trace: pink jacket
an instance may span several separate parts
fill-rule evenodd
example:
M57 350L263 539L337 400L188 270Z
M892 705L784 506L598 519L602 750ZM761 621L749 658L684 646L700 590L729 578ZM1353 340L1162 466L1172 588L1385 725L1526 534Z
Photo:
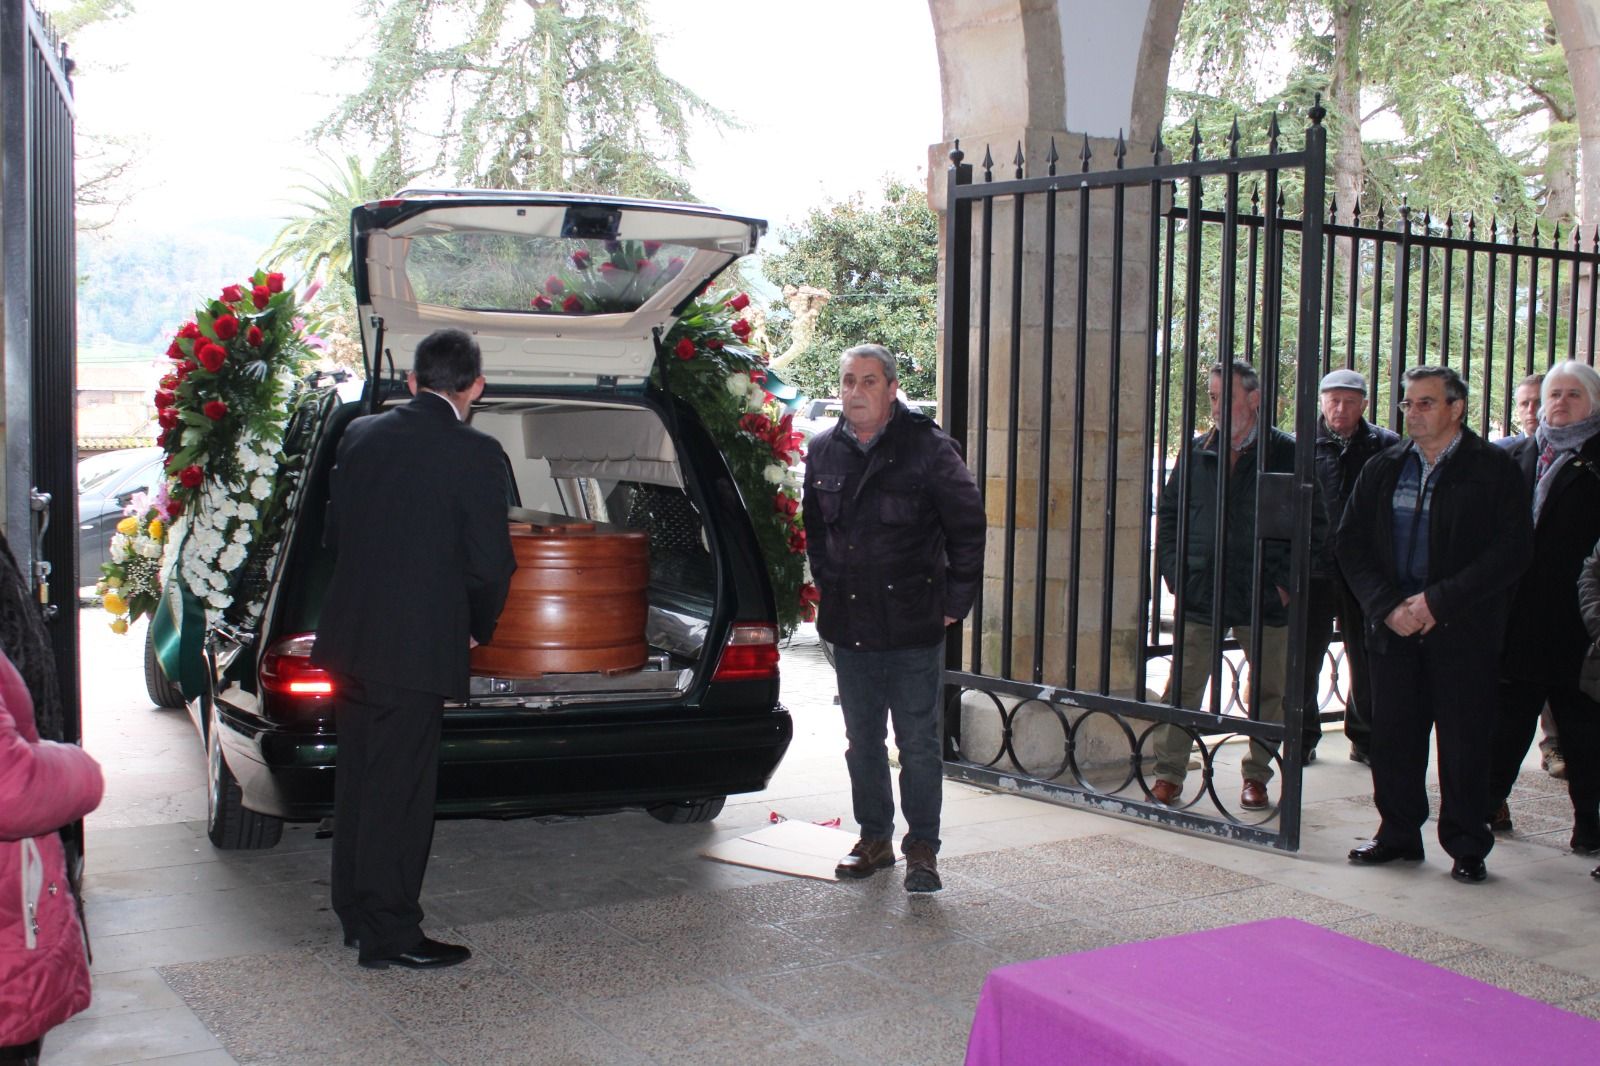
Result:
M12 663L0 652L0 1046L28 1043L89 1005L90 980L83 938L66 874L64 852L56 830L95 809L104 791L100 765L78 746L39 740L30 695Z

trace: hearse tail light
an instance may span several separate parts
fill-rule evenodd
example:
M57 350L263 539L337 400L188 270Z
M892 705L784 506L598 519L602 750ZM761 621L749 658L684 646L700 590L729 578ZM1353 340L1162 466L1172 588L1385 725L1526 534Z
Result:
M262 660L260 678L263 689L267 692L300 700L321 700L331 698L336 690L332 675L310 663L310 656L315 643L315 633L304 633L290 636L278 641L269 648Z
M778 664L779 660L778 633L774 625L766 623L739 623L734 625L728 640L722 651L712 678L713 682L730 681L775 680L779 677Z

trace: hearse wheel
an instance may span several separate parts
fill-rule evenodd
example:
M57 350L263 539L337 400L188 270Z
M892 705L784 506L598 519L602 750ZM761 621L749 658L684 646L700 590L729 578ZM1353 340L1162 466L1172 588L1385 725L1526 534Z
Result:
M708 822L715 819L723 810L727 798L719 796L681 802L664 804L646 808L649 815L661 822L669 824L687 824Z
M280 841L283 827L282 819L247 810L242 803L242 791L223 756L218 715L214 699L207 699L205 737L208 767L207 780L207 834L214 847L225 850L255 850L272 848Z
M179 685L167 677L156 655L153 642L153 627L147 626L144 648L144 674L148 697L157 707L175 709L185 707L185 701L183 693Z

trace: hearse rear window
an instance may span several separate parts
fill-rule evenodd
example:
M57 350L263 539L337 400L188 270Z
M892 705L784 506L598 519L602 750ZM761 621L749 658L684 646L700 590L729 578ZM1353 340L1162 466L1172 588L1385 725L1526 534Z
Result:
M683 269L694 251L692 247L655 241L584 239L454 231L418 234L409 238L405 269L414 297L420 303L465 309L561 316L634 312Z

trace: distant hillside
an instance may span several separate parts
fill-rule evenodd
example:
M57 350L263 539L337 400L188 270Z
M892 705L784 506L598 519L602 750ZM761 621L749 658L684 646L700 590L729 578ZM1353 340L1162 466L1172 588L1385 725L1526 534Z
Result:
M173 333L192 313L201 300L218 293L224 285L240 281L260 265L260 257L270 240L270 232L263 235L223 232L193 233L159 233L124 231L102 236L81 235L78 247L78 323L80 355L111 362L133 357L132 349L141 349L152 356L161 354L170 341Z

